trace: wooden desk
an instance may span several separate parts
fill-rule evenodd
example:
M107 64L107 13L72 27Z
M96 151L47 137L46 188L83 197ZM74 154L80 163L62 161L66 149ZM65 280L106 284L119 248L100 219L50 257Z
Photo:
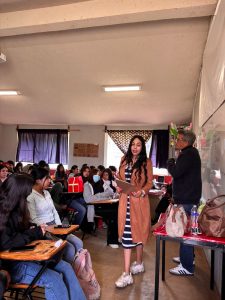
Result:
M56 241L58 242L47 240L36 240L29 244L30 245L36 245L35 250L25 251L10 252L8 251L9 250L0 252L0 259L6 260L21 261L27 261L42 262L42 267L24 292L23 297L25 300L27 296L28 297L33 290L34 286L48 266L49 262L55 262L54 258L53 257L58 253L65 247L66 243L66 241Z
M79 225L70 225L70 227L68 228L55 228L53 227L57 225L50 225L46 227L46 231L47 231L55 235L67 235L75 231L79 228Z
M119 199L107 199L105 200L98 200L87 203L87 205L91 205L106 204L111 204L119 202Z
M165 244L166 240L175 241L175 242L184 243L185 245L189 245L203 247L210 248L211 252L211 265L210 284L210 288L213 289L214 287L214 251L222 251L223 255L222 256L222 262L221 267L222 271L221 294L221 300L225 300L225 238L208 237L204 235L200 235L194 236L186 233L183 237L169 237L166 232L164 228L160 229L160 228L152 233L156 236L156 248L155 271L155 289L154 300L158 300L159 286L159 279L160 257L160 243L162 240L162 281L165 281Z
M0 252L0 259L6 260L25 261L43 261L47 260L51 258L57 253L65 247L66 243L66 241L62 241L60 245L58 244L60 246L55 246L55 241L47 240L37 240L39 241L34 241L28 245L36 245L35 249L34 250L24 251L11 252L8 250Z

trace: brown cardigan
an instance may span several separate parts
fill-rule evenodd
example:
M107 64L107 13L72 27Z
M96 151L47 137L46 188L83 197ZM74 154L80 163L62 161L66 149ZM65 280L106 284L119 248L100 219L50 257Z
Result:
M138 187L138 190L143 190L146 192L144 197L137 198L131 195L130 196L130 213L132 237L133 242L141 242L144 244L146 243L150 232L150 224L151 220L150 213L150 205L148 195L149 190L152 186L152 165L151 161L147 158L147 174L148 178L147 182L144 187L143 184L145 179L144 174L144 169L142 170L141 177L141 181L136 184L135 183L135 170L132 174L131 179L131 184L135 184ZM121 239L123 234L126 218L127 198L127 194L121 192L120 197L118 215L118 230L119 238ZM121 180L125 180L125 175L126 161L120 166L119 173L119 177Z

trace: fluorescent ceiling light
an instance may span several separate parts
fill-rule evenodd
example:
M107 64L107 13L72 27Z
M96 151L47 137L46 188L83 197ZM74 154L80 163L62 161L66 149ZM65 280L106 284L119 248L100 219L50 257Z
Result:
M112 92L127 91L137 91L141 90L141 86L139 85L128 85L124 86L104 86L103 88L105 92Z
M0 90L0 96L9 96L18 95L18 93L19 92L15 91L10 90L12 91L8 90Z

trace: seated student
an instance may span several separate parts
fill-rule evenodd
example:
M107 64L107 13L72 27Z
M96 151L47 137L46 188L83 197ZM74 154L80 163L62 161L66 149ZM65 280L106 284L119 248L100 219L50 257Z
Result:
M111 169L112 175L112 180L115 181L117 174L117 168L114 166L109 166L110 171Z
M63 164L59 164L57 167L55 174L55 180L53 181L57 182L61 182L65 191L67 191L67 175L64 168Z
M98 184L100 180L100 176L97 174L99 170L94 169L91 174L88 180L84 185L84 194L83 192L84 200L88 203L94 201L105 199L109 199L113 198L114 194L113 190L109 187L105 187L104 191L103 186ZM117 218L118 214L118 206L109 205L109 207L105 207L100 206L96 206L96 211L105 218L108 222L108 229L107 244L113 248L118 248L118 222ZM89 223L94 223L95 209L95 205L88 205L87 210L87 219Z
M7 179L8 175L8 168L3 164L1 164L0 167L0 186L1 186L3 182Z
M103 172L105 169L106 168L102 165L100 165L97 167L99 176L101 177Z
M23 171L23 164L20 162L18 162L15 167L14 169L14 173L22 173Z
M47 164L48 163L44 160L40 160L38 164L39 167L45 168L45 167Z
M82 178L84 184L86 181L87 181L90 174L90 169L86 164L84 165L83 165L80 171L80 175Z
M38 225L44 224L49 225L57 224L55 225L61 225L61 221L53 203L50 193L46 190L49 186L50 182L49 172L45 169L40 167L34 169L31 174L33 178L34 182L32 193L27 197L28 207L30 214L30 221ZM67 244L65 248L64 255L64 259L68 262L72 263L74 261L74 257L77 251L83 248L83 244L81 240L73 234L69 234L67 237Z
M113 182L113 176L111 170L108 168L106 168L103 172L101 177L101 181L103 185L104 190L107 189L111 188L114 193L116 192L116 184L114 180Z
M7 163L7 165L9 173L12 173L10 174L14 173L14 169L15 165L14 161L10 160L8 160Z
M7 250L13 247L19 246L23 246L35 240L44 239L45 230L45 226L35 226L29 223L29 213L26 198L31 193L33 181L31 177L23 174L11 175L2 185L0 192L0 251ZM86 300L85 296L82 290L71 265L63 260L61 260L51 269L47 268L38 280L37 285L45 288L45 296L47 300L59 300L63 299L70 300ZM2 261L3 266L10 274L12 282L30 284L41 268L41 266L38 262L18 261L6 261Z
M68 178L74 177L78 176L79 172L78 166L77 165L73 165L71 168L71 170L70 170Z

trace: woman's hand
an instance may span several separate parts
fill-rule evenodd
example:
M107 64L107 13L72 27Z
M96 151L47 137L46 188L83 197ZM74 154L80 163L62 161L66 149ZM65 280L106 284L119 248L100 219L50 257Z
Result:
M121 188L117 186L116 189L116 190L119 194L122 193L122 189Z
M41 224L40 227L42 231L42 232L44 236L46 231L47 225L45 224Z
M140 191L130 193L133 194L131 195L137 198L141 197L142 193L142 190L138 190Z

